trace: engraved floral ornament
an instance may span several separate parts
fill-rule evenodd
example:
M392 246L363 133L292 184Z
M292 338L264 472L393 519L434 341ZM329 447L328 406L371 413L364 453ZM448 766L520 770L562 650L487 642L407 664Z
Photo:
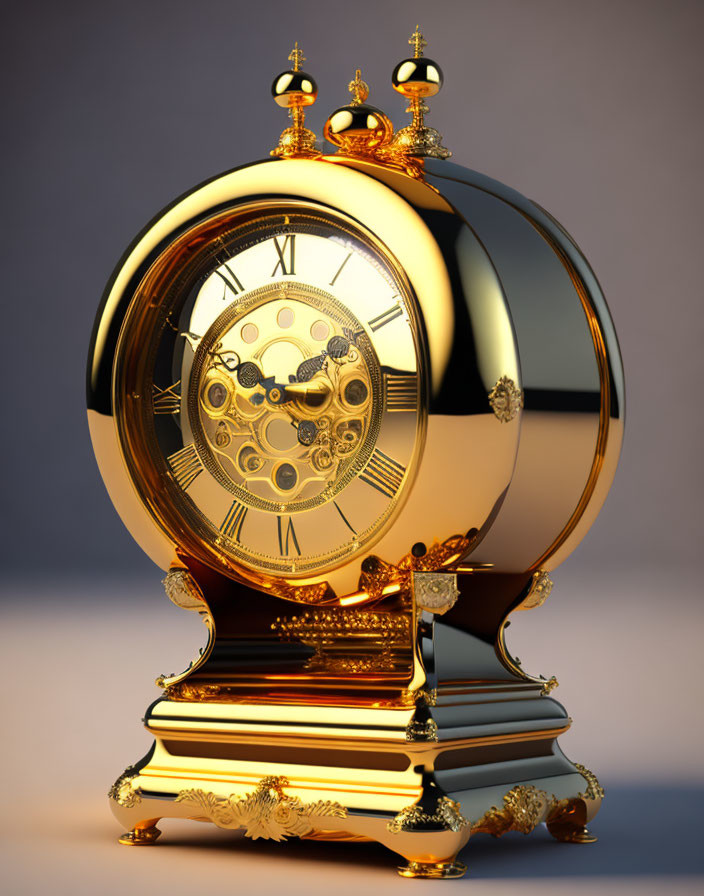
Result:
M495 384L488 396L491 407L496 417L503 423L509 422L515 418L524 405L524 398L523 393L511 378L504 375Z
M461 812L459 803L444 795L438 800L435 811L430 814L417 805L413 805L404 809L391 821L387 825L387 830L394 834L411 831L430 826L438 826L445 830L456 832L470 826L470 822Z
M134 781L138 773L134 766L129 766L111 787L108 793L108 797L120 805L126 808L132 808L141 802L141 794L139 788L135 786Z
M263 778L254 792L244 797L220 797L212 793L197 789L183 790L178 795L175 801L192 805L199 810L198 815L209 819L221 828L244 829L245 836L255 839L269 839L280 841L289 837L304 836L314 829L313 819L320 817L346 817L348 811L337 802L319 801L305 804L299 798L286 795L282 789L290 783L282 776Z

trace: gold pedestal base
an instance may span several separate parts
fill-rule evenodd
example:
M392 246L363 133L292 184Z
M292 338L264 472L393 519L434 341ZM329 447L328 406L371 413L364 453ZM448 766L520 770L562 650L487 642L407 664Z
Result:
M293 837L335 841L376 841L407 861L398 871L402 876L439 879L463 876L467 868L456 857L473 835L486 832L498 837L511 830L529 834L543 821L556 839L576 843L594 842L585 825L597 812L603 792L592 773L568 761L557 747L556 738L570 723L551 713L562 709L549 698L523 691L516 695L518 709L510 709L510 694L504 689L500 703L460 702L455 693L443 712L441 698L432 708L439 722L428 717L428 706L350 707L160 700L149 709L146 724L157 740L149 756L123 774L110 790L112 811L129 832L119 839L125 845L152 845L160 834L155 824L163 817L206 821L228 830L242 830L247 838L282 840ZM497 704L507 720L521 710L523 721L503 721L491 732L485 719ZM535 700L536 718L529 723L528 704Z

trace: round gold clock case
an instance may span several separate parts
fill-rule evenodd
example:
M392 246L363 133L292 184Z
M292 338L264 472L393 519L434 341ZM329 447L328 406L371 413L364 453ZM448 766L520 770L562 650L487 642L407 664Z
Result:
M437 554L440 563L454 562L484 535L500 507L512 477L519 443L521 378L514 331L504 292L491 260L470 227L447 200L421 180L378 164L327 157L315 160L281 159L256 163L218 177L176 201L147 227L126 253L108 285L96 324L89 362L88 401L90 430L99 466L114 505L138 543L164 570L190 556L226 574L287 597L324 583L340 598L355 591L370 554L394 568L412 553L423 554L450 540L452 550ZM281 568L235 552L232 539L194 524L174 502L175 464L159 466L149 439L149 419L157 403L174 397L157 393L151 369L160 334L180 329L169 313L169 295L178 293L179 279L203 247L221 248L226 234L274 215L292 224L298 214L332 222L364 244L386 270L413 338L417 383L414 401L396 406L410 413L396 413L381 381L368 384L376 403L382 401L394 431L413 428L401 476L401 463L380 472L397 478L390 507L364 541L351 534L346 550L305 565L307 545L296 543L298 561ZM380 305L378 314L361 322L369 336L396 316ZM296 287L312 295L304 274L298 270L285 287L294 300ZM282 515L267 507L272 529L282 545ZM294 521L306 513L282 499L282 506ZM201 404L215 420L217 411L201 396ZM510 383L513 393L497 395L499 384ZM216 402L225 393L215 389ZM232 518L225 534L232 535Z
M444 196L470 224L491 258L504 287L519 350L524 399L519 450L511 485L489 532L471 553L470 564L502 572L549 571L565 560L591 528L613 482L623 439L625 416L625 388L623 367L615 328L597 278L573 238L547 211L515 190L480 173L449 162L426 159L424 166L425 181Z

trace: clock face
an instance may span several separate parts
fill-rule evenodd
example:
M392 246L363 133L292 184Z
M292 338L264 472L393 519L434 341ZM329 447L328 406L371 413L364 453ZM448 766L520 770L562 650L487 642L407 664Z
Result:
M404 500L421 450L424 430L423 371L412 302L402 274L381 247L342 218L293 206L262 211L204 241L161 288L161 321L150 328L142 380L132 392L139 398L138 422L153 475L142 486L157 517L177 540L185 533L232 565L272 576L315 576L343 563L378 539ZM144 461L132 472L139 480Z

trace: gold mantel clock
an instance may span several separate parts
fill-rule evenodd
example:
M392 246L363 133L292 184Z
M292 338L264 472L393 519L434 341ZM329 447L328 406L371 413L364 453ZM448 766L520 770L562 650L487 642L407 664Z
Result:
M95 453L112 501L137 542L166 573L166 594L178 605L204 616L209 642L185 673L157 679L164 692L145 715L155 746L116 781L109 794L126 845L152 845L160 817L206 820L254 838L378 841L403 857L405 877L454 877L466 870L456 856L474 833L530 832L542 821L558 840L584 844L603 793L593 773L565 758L556 743L571 721L550 693L557 681L527 674L506 648L504 632L510 612L540 606L552 587L548 573L574 549L597 515L614 475L623 431L623 379L616 337L598 282L573 240L545 210L500 183L450 162L440 134L426 124L427 100L441 88L442 74L416 29L410 54L393 71L393 87L408 100L412 121L396 133L387 115L370 104L359 70L349 86L352 100L329 116L323 134L334 149L325 155L303 119L318 90L296 45L289 69L274 79L273 96L292 118L269 159L240 167L201 185L172 204L134 241L107 285L88 360L88 412Z

